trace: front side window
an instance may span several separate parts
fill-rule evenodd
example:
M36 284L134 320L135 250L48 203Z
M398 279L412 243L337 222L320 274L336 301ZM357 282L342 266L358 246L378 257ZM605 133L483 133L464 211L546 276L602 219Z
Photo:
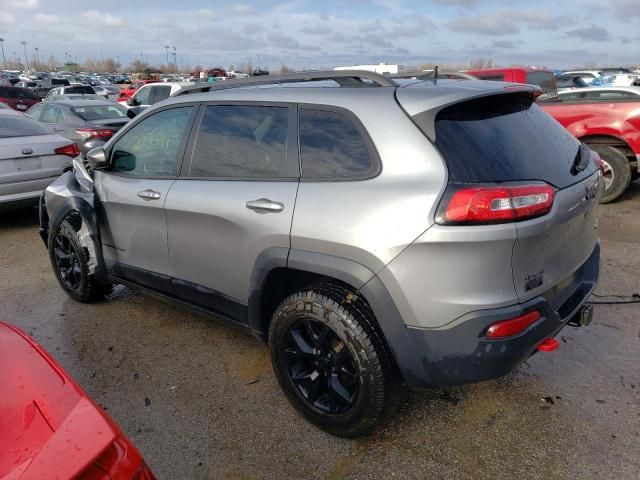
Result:
M233 105L208 105L202 119L193 149L192 160L188 176L197 177L273 178L284 176L286 167L286 148L288 125L288 107Z
M177 172L177 162L180 145L193 108L189 106L164 110L146 118L125 133L113 146L111 157L112 170L136 176L175 176Z
M300 152L302 171L302 176L308 178L329 178L360 177L374 173L375 165L372 159L372 152L360 131L348 116L340 112L302 108L299 115L300 143Z
M36 120L39 120L43 110L45 106L41 103L39 103L30 108L25 114L32 118Z
M152 87L148 87L146 88L141 88L134 96L135 103L138 105L149 105L149 101L151 90Z

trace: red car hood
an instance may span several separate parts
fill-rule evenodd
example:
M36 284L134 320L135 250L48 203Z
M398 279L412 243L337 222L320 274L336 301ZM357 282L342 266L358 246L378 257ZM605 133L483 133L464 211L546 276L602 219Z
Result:
M29 479L64 479L71 478L86 470L106 448L110 446L120 433L119 429L43 349L24 333L10 325L0 322L0 363L2 367L0 377L0 480Z

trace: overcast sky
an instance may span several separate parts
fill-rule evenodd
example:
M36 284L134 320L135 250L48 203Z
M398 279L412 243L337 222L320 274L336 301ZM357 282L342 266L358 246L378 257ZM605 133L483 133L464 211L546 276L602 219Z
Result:
M375 1L353 0L292 0L280 2L265 0L244 1L106 0L91 3L84 0L0 0L0 32L7 57L23 57L21 40L26 40L29 57L38 46L41 60L52 55L64 61L66 51L82 62L86 57L118 56L125 65L143 53L151 63L165 63L164 45L176 46L178 62L186 66L198 63L207 66L237 64L252 60L254 67L259 63L275 68L283 63L298 68L317 68L360 63L421 63L466 64L469 60L484 57L504 65L516 63L545 65L549 67L570 67L592 62L601 65L640 64L640 0L585 0L580 2L552 0L523 1L519 0L399 0Z

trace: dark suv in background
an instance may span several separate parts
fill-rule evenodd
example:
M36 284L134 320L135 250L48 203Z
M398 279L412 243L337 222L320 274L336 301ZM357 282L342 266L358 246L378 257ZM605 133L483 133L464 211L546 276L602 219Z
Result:
M40 97L31 89L11 86L0 86L0 103L6 103L10 108L23 112L27 110L33 105L41 101Z

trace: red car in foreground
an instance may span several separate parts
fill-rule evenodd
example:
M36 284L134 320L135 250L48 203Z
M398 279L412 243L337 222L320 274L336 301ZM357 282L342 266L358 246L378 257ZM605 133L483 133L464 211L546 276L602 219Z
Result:
M45 480L49 479L110 480L146 480L155 478L134 446L124 435L112 419L99 407L89 397L46 351L29 336L14 326L0 322L0 363L2 370L0 377L0 480Z

